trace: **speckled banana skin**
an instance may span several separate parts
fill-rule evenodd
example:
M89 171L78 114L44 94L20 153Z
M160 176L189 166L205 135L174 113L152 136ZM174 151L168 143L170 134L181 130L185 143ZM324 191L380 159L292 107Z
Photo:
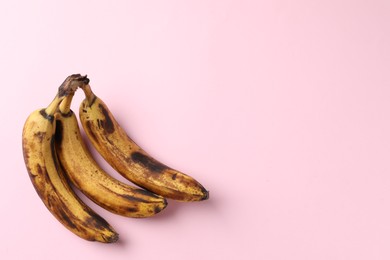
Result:
M56 137L55 140L58 157L63 168L70 181L90 199L100 206L116 214L128 217L142 218L153 216L165 208L167 205L166 199L162 197L145 190L128 185L115 179L102 169L93 158L82 139L76 116L70 108L73 95L68 95L62 102L56 115L57 123Z
M58 94L50 105L46 108L37 110L30 114L25 123L23 130L23 153L26 167L33 185L36 191L46 207L65 227L78 236L87 240L108 243L114 242L118 240L118 235L111 226L78 198L69 185L61 169L56 156L54 145L54 137L56 122L54 114L59 104L67 93L63 92ZM76 87L84 78L79 75L72 75L65 80L64 84L72 88Z
M105 103L93 93L89 85L89 83L82 87L86 96L85 100L81 103L79 112L80 120L88 138L96 149L109 164L127 179L140 186L156 194L172 199L183 201L198 201L208 199L209 195L208 191L197 181L193 178L183 173L173 169L161 163L153 158L135 143L126 133L117 122Z

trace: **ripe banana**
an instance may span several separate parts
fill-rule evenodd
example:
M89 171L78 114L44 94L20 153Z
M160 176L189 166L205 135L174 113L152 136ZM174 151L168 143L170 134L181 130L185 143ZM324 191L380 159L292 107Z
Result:
M161 163L150 156L130 138L117 122L104 102L92 92L89 84L81 86L84 92L86 97L80 106L79 114L81 122L87 136L95 148L110 165L126 178L136 184L152 192L168 198L183 201L198 201L208 199L209 193L201 184L191 177L183 173L173 169Z
M111 226L78 198L69 185L61 170L56 155L54 145L54 135L56 123L54 114L59 104L67 94L67 91L72 91L80 84L85 84L89 79L78 74L69 76L62 85L62 90L47 108L37 110L30 114L25 123L23 130L23 153L26 167L33 185L40 198L51 213L69 230L80 237L87 240L108 243L117 241L118 235Z
M115 179L107 173L96 163L82 139L76 116L70 108L73 93L64 98L60 105L57 115L57 126L55 138L56 148L60 163L71 182L89 198L100 206L112 212L123 216L140 218L153 216L165 208L167 204L166 199L162 197L145 190L125 184Z

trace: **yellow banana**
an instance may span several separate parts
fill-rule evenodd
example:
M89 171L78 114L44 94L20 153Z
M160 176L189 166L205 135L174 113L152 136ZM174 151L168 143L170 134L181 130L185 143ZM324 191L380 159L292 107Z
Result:
M137 185L164 197L182 201L198 201L208 199L209 193L202 185L193 178L183 173L173 169L161 163L150 156L133 141L120 126L115 119L104 102L92 92L89 83L81 87L85 93L86 97L81 104L79 113L81 122L87 136L93 145L106 161L123 176Z
M40 198L51 213L69 230L80 237L87 240L109 243L117 241L118 235L111 226L78 198L69 185L62 172L57 159L54 146L54 135L56 124L54 114L59 104L67 93L81 84L84 84L89 80L79 75L72 75L67 78L61 87L63 91L58 94L49 106L45 109L39 109L30 114L25 123L23 130L23 153L26 167L33 185Z
M73 95L66 96L59 107L59 111L56 115L57 121L56 138L55 136L56 150L62 167L72 183L86 195L90 199L100 206L116 214L129 217L149 217L155 215L166 207L167 203L165 198L154 194L148 191L125 184L115 179L107 173L96 163L82 139L77 119L70 107Z

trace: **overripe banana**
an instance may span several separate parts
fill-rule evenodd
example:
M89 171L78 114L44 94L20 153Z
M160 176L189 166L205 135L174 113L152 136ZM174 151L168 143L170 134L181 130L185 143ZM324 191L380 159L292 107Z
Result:
M82 139L76 116L70 108L73 94L64 98L59 107L57 119L57 127L55 140L57 153L61 164L66 174L74 185L84 193L90 199L100 206L116 214L129 217L149 217L155 215L166 207L167 203L165 199L148 191L128 185L117 180L108 174L96 163Z
M67 91L73 91L78 85L87 83L88 79L77 74L68 77L62 85L62 89L49 106L45 109L39 109L30 114L25 123L23 130L23 153L26 167L33 185L40 198L51 213L68 229L80 237L87 240L109 243L117 241L118 235L108 223L85 204L78 198L69 185L62 172L57 159L54 146L54 135L56 124L54 114L59 104L67 94Z
M183 173L173 169L161 163L153 158L135 143L126 133L117 122L104 102L92 92L89 83L81 87L86 96L80 107L79 113L81 122L87 136L95 148L110 165L126 178L136 184L152 192L168 198L183 201L198 201L208 199L209 193L202 185L193 178Z

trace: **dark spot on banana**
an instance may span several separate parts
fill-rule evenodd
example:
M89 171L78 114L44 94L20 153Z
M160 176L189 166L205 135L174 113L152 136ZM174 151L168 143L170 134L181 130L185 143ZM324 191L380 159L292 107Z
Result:
M105 131L109 134L113 133L115 130L114 124L113 121L110 116L109 113L105 107L101 104L99 104L99 107L105 118L105 120L102 120L101 124Z
M85 123L86 131L88 131L89 135L89 137L93 139L96 142L98 142L98 140L96 136L92 130L92 125L91 121L86 121Z
M55 140L58 145L60 145L62 143L63 135L63 126L61 121L59 120L57 120L56 123Z
M71 110L67 113L61 113L61 116L66 117L71 117L73 115L73 111Z
M149 196L157 199L160 198L161 198L161 197L149 191L142 189L135 189L135 192L142 194L146 196Z
M165 207L155 206L154 209L154 213L156 214L162 211Z
M65 88L64 89L65 82L59 87L58 92L58 96L61 97L65 96L67 92Z
M42 109L41 111L40 109L40 113L43 117L51 122L54 120L54 116L52 115L48 115L45 110L46 109Z
M173 174L171 178L173 179L171 180L175 180L177 176L177 173Z
M122 197L130 201L137 202L145 203L149 203L149 201L144 199L135 197L130 195L124 194L117 194L117 195Z
M131 212L137 212L140 210L136 207L128 207L126 210L126 211Z
M38 131L40 132L35 133L34 136L39 139L39 142L42 142L46 135L46 133L44 132Z
M82 108L82 112L87 113L87 110L83 109Z
M39 175L42 175L43 174L43 170L40 164L37 164L37 171Z
M123 194L117 193L109 189L105 186L101 184L100 186L104 189L108 190L113 193L119 197L125 198L126 200L134 202L149 203L149 201L145 199L135 197L134 195ZM146 194L147 193L143 193L144 195L153 196L157 196L149 192ZM142 190L140 189L136 189L135 191Z
M70 216L65 212L61 206L57 207L56 208L59 214L59 216L62 220L66 222L68 226L74 229L77 229L77 227L73 222Z
M91 217L87 219L86 218L86 223L90 226L92 226L97 228L101 230L103 230L109 228L109 225L107 221L99 215L93 211L92 210L92 209L87 208L87 210L89 214Z
M53 209L52 196L50 195L48 195L46 199L47 205L47 207L51 209L52 207ZM42 194L41 196L41 193L37 193L40 194L41 198L44 198Z
M131 158L135 163L140 164L149 170L154 173L160 173L168 168L167 166L159 162L153 158L144 154L140 152L134 152L131 154Z
M209 199L209 191L207 191L202 185L201 188L203 194L203 198L202 196L201 200L205 200Z

